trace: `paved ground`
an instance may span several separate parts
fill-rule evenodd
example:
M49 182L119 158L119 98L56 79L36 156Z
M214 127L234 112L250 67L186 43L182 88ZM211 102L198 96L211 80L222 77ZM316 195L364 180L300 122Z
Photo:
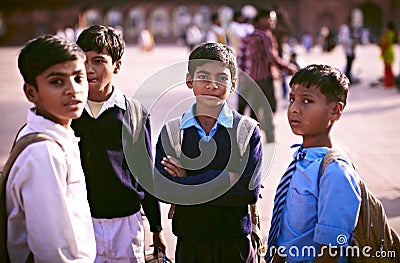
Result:
M359 172L370 188L382 201L387 211L389 219L394 228L400 232L400 177L397 173L400 169L400 125L398 121L400 113L400 93L395 89L384 89L381 85L371 89L370 84L382 76L383 66L379 58L379 49L375 46L363 46L358 48L354 68L355 73L362 81L351 88L348 104L342 117L334 129L336 140L359 166ZM183 85L185 72L178 69L164 72L165 67L184 61L189 53L184 47L160 46L150 53L143 53L133 46L127 48L121 73L115 77L115 84L130 96L134 95L142 100L152 114L153 136L155 141L164 120L173 114L172 109L178 110L185 98L191 97L191 93ZM22 80L18 73L16 62L19 47L0 48L0 93L0 167L2 167L16 132L25 121L26 113L29 106L22 92ZM278 180L290 161L292 153L289 147L294 143L301 142L301 138L292 134L286 120L285 109L288 101L279 99L279 109L276 115L277 143L274 147L265 147L266 156L273 159L272 166L264 165L263 197L260 202L263 232L265 238L269 224L274 193ZM345 64L345 57L340 47L328 54L321 53L318 47L307 54L299 47L298 52L298 62L302 66L312 63L326 63L342 68ZM162 205L165 229L164 233L169 245L167 253L173 259L175 239L171 232L170 223L166 217L168 205ZM399 73L400 61L400 48L396 48L397 55L394 71ZM277 92L280 99L280 86L277 81ZM235 104L235 95L231 95L231 104ZM153 85L152 79L158 79ZM173 85L173 89L165 90Z

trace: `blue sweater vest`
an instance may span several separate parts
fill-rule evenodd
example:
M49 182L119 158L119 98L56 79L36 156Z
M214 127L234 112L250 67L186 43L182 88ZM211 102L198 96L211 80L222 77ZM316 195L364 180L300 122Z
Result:
M81 160L85 175L88 194L88 200L93 218L114 218L132 215L140 210L141 203L150 222L151 231L157 231L161 230L161 225L160 210L158 200L148 193L137 181L135 176L142 176L152 179L152 164L151 159L150 122L148 118L144 130L141 134L141 137L135 145L134 154L140 156L140 160L130 160L129 162L138 161L132 174L125 157L123 148L123 144L130 145L131 141L126 142L122 135L122 129L126 129L129 134L132 129L130 123L129 118L124 118L125 111L115 106L102 113L97 119L93 119L85 110L80 118L72 122L72 127L80 141Z
M238 182L233 188L221 196L207 203L196 205L176 205L173 221L173 233L177 236L182 238L215 239L237 238L246 236L252 232L251 220L248 208L248 204L255 203L257 199L259 191L259 186L252 190L248 190L248 182ZM236 140L231 142L229 138L236 138L236 132L237 124L241 116L234 110L234 127L230 130L220 125L213 138L217 146L217 151L213 159L208 165L203 168L195 170L186 170L188 177L199 175L211 171L222 171L224 170L235 171L243 170L243 167L239 167L241 162L238 148ZM195 127L191 127L184 130L181 149L183 154L192 159L199 157L200 153L199 141L202 144L203 154L207 152L207 142L201 141L198 133ZM167 135L164 127L158 140L156 148L155 168L164 176L168 177L160 162L164 156L169 155L174 156L174 151L170 145L162 145L162 142L169 142L168 138L161 138ZM260 154L256 159L261 156L261 143L259 129L257 128L254 132L249 144L250 154ZM256 164L249 162L244 171L254 171Z

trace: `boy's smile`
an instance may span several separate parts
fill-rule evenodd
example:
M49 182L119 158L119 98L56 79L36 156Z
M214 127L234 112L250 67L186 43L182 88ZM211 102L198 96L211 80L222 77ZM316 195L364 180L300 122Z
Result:
M233 85L232 80L232 76L230 70L223 63L216 61L211 61L197 67L193 77L188 74L187 79L188 83L188 87L193 89L194 94L198 103L205 103L210 106L214 106L221 105L225 102L231 90Z

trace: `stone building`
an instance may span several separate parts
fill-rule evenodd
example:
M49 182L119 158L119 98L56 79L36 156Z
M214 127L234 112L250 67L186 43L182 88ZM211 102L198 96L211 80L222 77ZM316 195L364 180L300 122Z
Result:
M229 22L234 11L240 10L246 4L262 8L272 8L285 15L289 34L299 39L304 32L310 32L316 36L320 33L322 27L328 28L333 32L337 32L339 26L345 22L350 15L357 16L357 20L361 27L369 31L371 41L377 40L388 20L393 20L398 28L400 28L400 0L271 0L267 1L255 0L251 2L212 0L192 1L174 0L170 1L152 0L133 1L123 0L108 1L104 0L93 1L87 0L0 0L0 45L19 45L36 36L47 33L62 33L71 38L75 38L81 29L93 24L105 24L120 29L127 44L135 44L139 33L144 29L150 30L154 36L156 43L176 43L182 37L188 24L195 23L203 30L207 29L212 13L217 12L221 15L225 24Z

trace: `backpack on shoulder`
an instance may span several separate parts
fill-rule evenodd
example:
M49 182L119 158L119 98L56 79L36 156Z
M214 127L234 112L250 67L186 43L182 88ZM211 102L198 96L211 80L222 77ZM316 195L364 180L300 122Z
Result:
M132 128L133 132L132 135L133 143L134 143L138 140L140 133L142 130L143 122L143 118L147 118L147 112L145 112L141 104L138 100L134 99L133 98L129 99L125 97L127 108L127 112L128 110L130 124Z
M248 145L254 130L258 125L258 124L255 120L251 118L243 115L238 124L236 134L236 138L241 157L243 157ZM258 207L257 203L249 205L249 210L251 215L252 223L251 243L256 253L257 262L261 262L261 258L260 254L264 253L264 246L262 242L262 237L260 217ZM165 124L167 133L170 143L174 150L177 157L179 158L181 154L181 150L183 135L183 130L179 128L181 127L182 117L177 117L170 120ZM175 206L171 205L168 215L168 219L172 219L174 212Z
M6 263L10 262L7 249L7 222L6 199L6 185L8 178L9 173L15 161L22 151L28 146L33 143L47 140L54 142L58 144L53 138L45 134L41 133L31 133L22 137L17 141L15 141L13 145L9 156L4 166L0 176L0 227L1 231L0 240L0 262ZM31 252L26 262L33 262L33 256Z
M349 258L349 262L364 263L391 263L400 262L400 239L398 234L389 224L383 205L379 200L367 187L364 181L358 176L358 183L361 194L361 204L356 227L353 232L353 238L350 246L353 248L347 251L346 251ZM320 175L322 177L326 167L332 162L339 159L345 160L355 167L355 166L341 149L333 148L328 151L323 160L321 166Z

